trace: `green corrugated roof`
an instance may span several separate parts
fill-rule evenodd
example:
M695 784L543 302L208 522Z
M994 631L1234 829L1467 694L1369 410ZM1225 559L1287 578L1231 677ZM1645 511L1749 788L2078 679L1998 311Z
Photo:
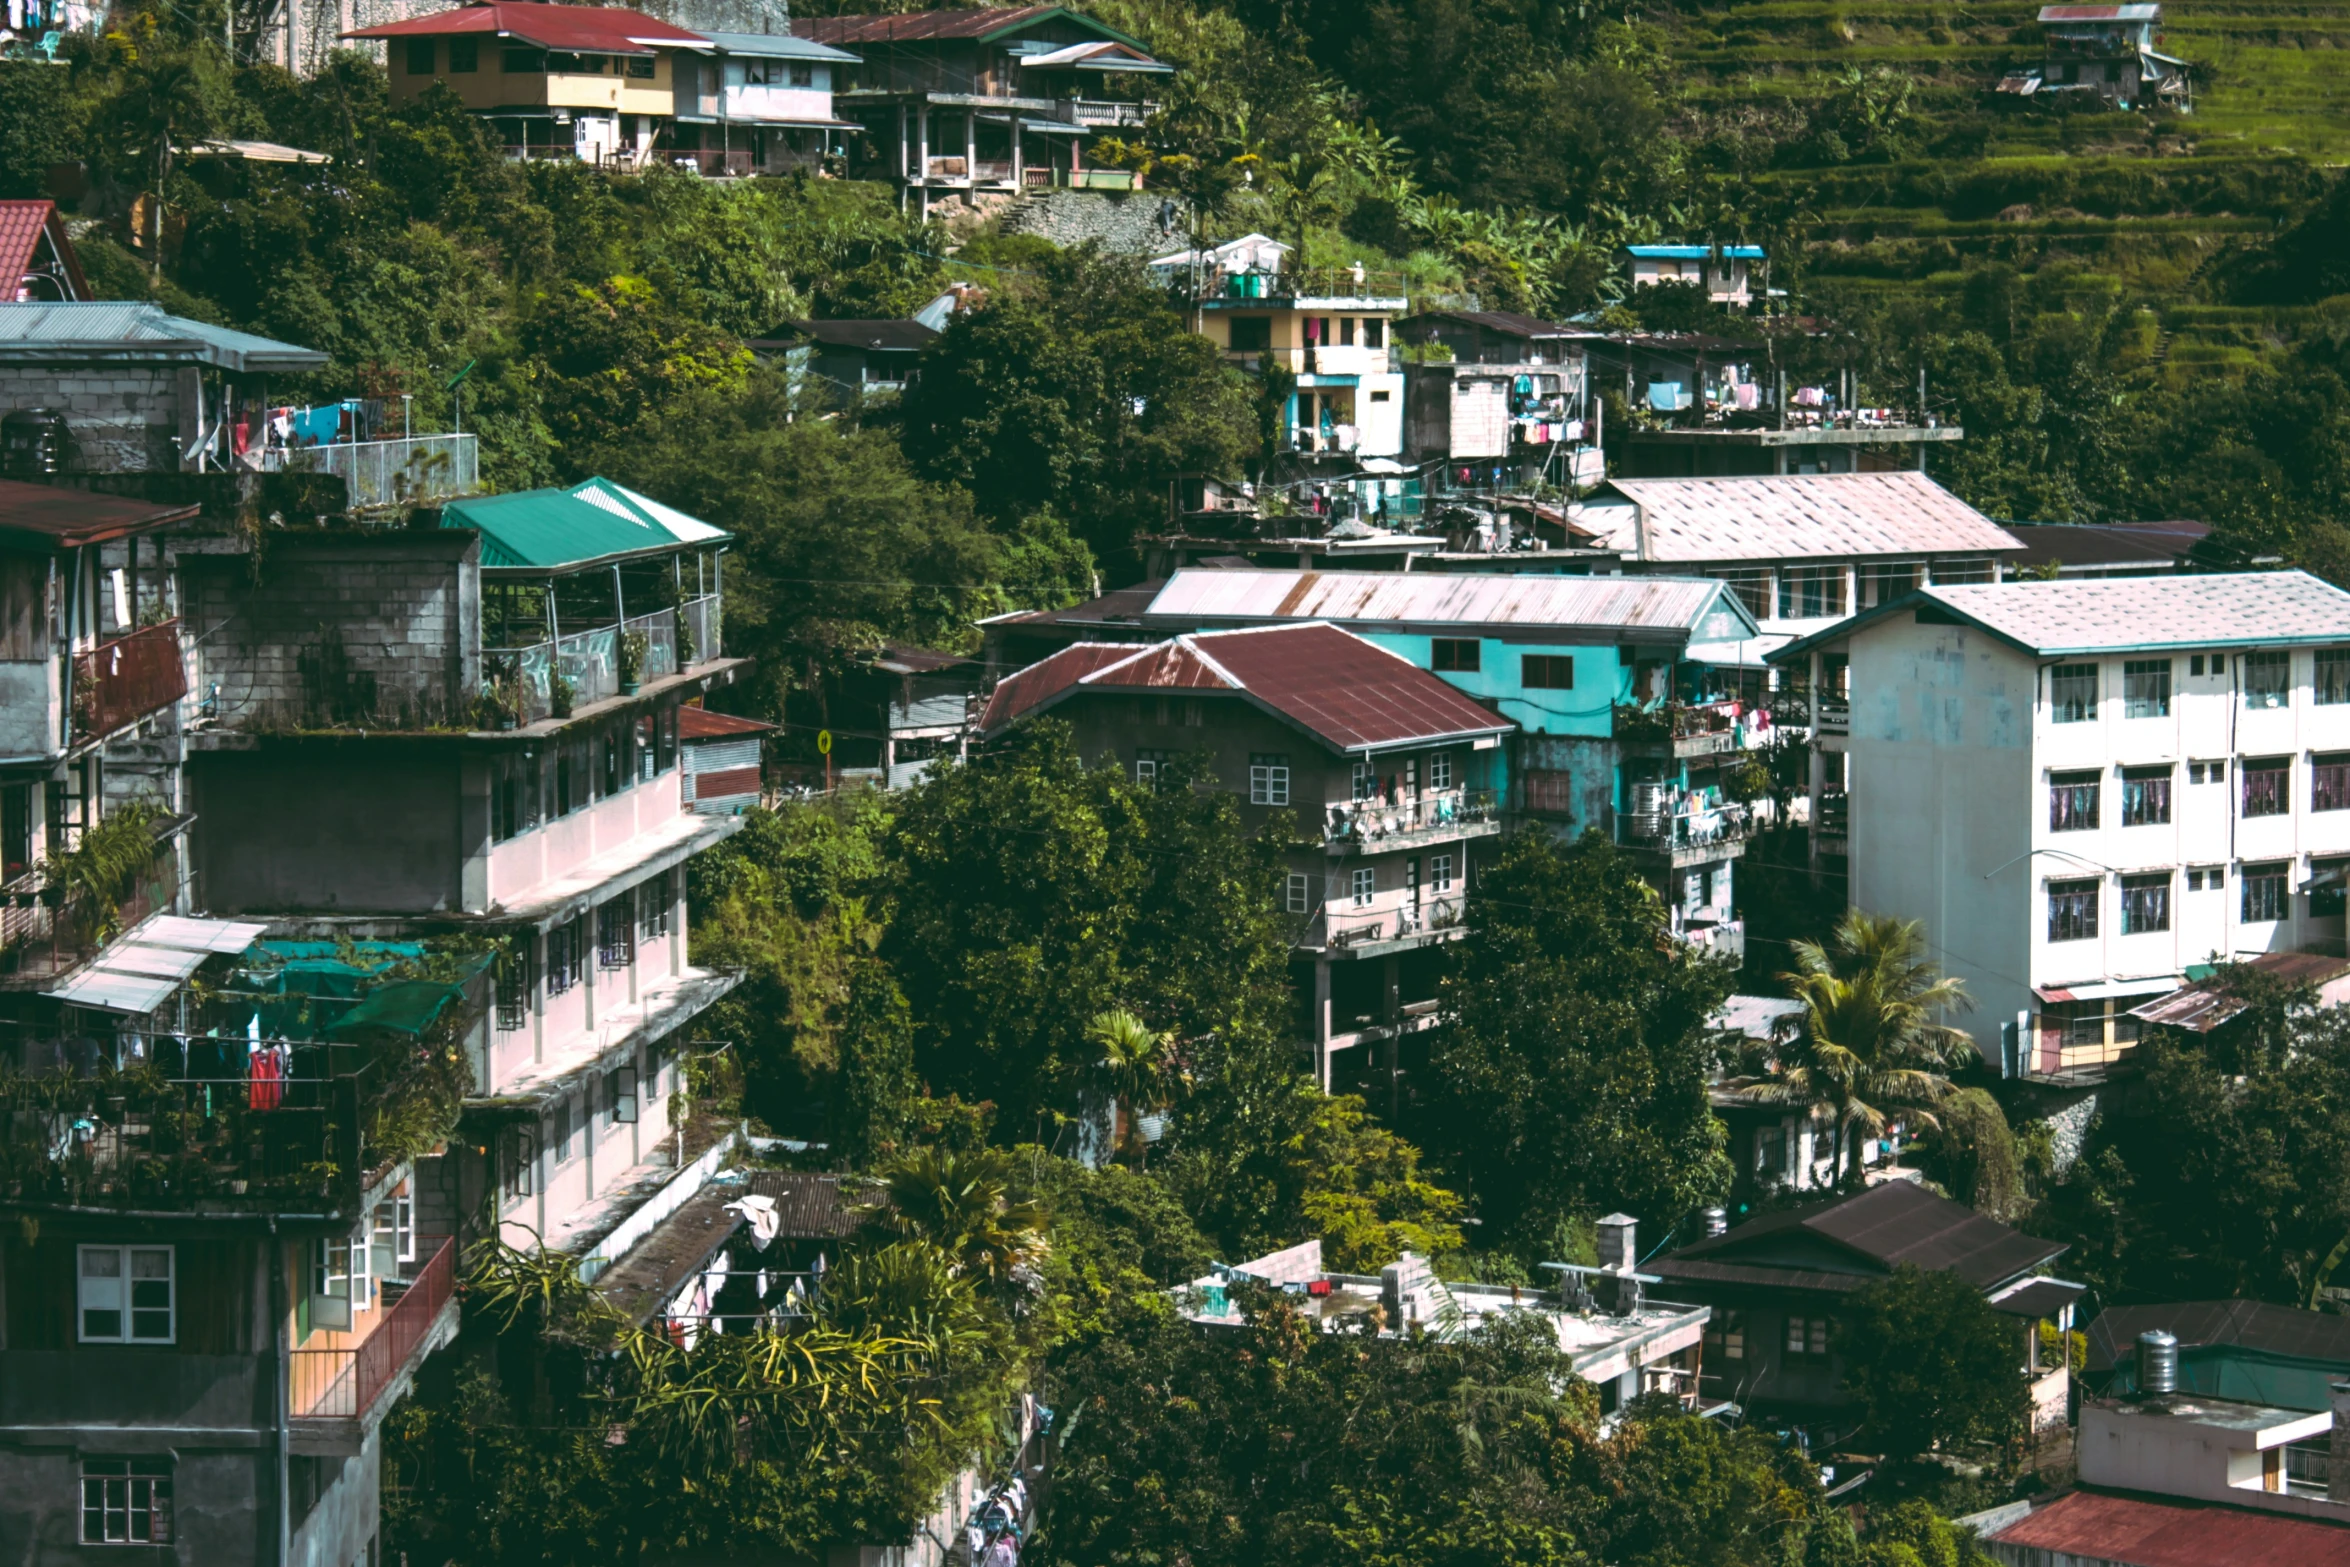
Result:
M442 527L478 529L483 537L482 566L562 572L622 557L724 542L732 535L608 480L595 478L566 489L553 488L455 500L443 506Z

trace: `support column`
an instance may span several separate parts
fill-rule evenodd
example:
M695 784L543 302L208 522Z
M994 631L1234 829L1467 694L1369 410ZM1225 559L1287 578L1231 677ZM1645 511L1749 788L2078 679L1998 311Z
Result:
M976 108L967 108L965 113L964 142L964 159L967 201L974 195L978 184L976 150Z
M1331 1085L1331 1044L1332 977L1329 957L1322 955L1315 959L1313 1014L1311 1020L1316 1080L1323 1092L1327 1093Z
M926 189L929 177L928 170L930 155L930 107L925 102L914 110L916 132L915 164L910 176L917 187Z
M1822 855L1820 844L1822 803L1825 783L1825 762L1820 743L1823 666L1823 656L1816 650L1808 655L1809 704L1808 785L1809 826L1807 835L1809 864L1816 884L1821 871Z
M1022 117L1019 110L1013 109L1010 118L1010 153L1013 189L1017 192L1025 190L1025 171L1022 135Z

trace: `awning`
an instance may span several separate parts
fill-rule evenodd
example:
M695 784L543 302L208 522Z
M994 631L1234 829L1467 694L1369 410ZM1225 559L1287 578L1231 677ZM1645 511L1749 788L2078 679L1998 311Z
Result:
M2087 1285L2054 1278L2036 1277L2018 1281L1987 1300L1993 1309L2007 1315L2032 1319L2055 1318L2087 1293Z
M49 998L82 1007L133 1014L152 1013L212 955L244 952L267 928L265 924L160 916L146 922L102 950L92 962L59 990L45 993Z
M1023 118L1022 127L1026 132L1075 136L1091 135L1089 128L1069 122Z
M2044 1002L2059 1003L2124 997L2168 994L2181 986L2181 976L2173 975L2143 979L2091 981L2063 986L2034 986L2034 995Z
M1684 650L1681 661L1727 667L1764 668L1769 655L1790 644L1795 638L1791 633L1767 633L1744 639L1701 642L1691 642Z

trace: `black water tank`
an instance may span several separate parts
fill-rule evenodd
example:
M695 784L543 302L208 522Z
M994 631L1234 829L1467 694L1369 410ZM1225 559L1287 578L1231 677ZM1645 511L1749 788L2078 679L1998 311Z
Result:
M30 480L54 476L65 468L71 432L64 411L50 408L26 408L12 411L0 418L0 472L13 479Z

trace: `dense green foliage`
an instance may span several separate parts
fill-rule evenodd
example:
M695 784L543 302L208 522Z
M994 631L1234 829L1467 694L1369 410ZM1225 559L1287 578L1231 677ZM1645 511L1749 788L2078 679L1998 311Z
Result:
M1853 1294L1839 1322L1838 1352L1846 1359L1847 1385L1865 1411L1869 1433L1894 1458L1903 1459L1968 1442L2004 1442L2022 1434L2029 1408L2029 1391L2016 1370L2021 1359L2021 1324L1989 1307L1978 1288L1952 1271L1926 1272L1905 1264L1896 1273Z

